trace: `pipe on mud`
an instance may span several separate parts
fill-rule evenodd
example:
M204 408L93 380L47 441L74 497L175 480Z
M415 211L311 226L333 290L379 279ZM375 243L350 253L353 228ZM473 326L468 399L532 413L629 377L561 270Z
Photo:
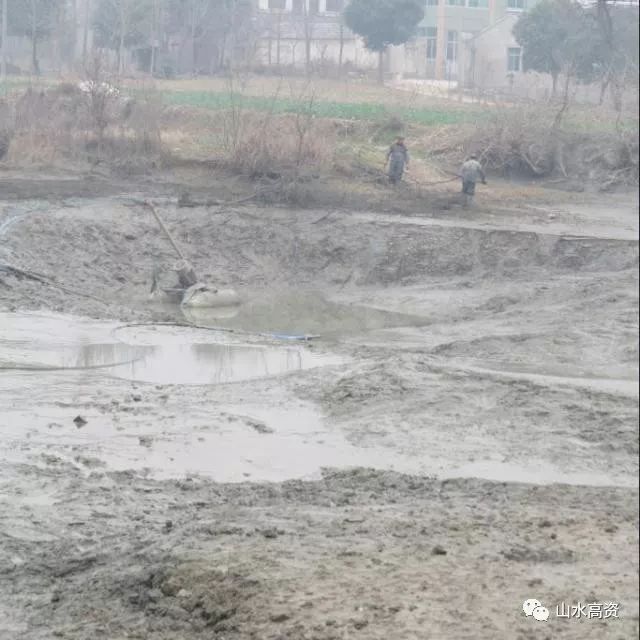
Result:
M238 329L223 327L218 327L199 325L194 323L166 322L160 322L156 323L150 322L141 322L139 323L130 323L119 326L114 329L111 334L113 337L117 337L117 332L128 328L155 327L165 327L186 328L225 333L244 336L259 337L280 340L298 341L302 342L316 340L322 336L316 335L292 335L276 333L255 333Z

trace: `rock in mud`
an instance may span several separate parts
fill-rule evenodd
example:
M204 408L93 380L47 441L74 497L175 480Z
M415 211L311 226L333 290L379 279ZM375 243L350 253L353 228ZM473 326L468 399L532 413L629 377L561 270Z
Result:
M254 420L247 420L247 424L258 433L263 434L273 434L274 430L265 423L260 421Z
M274 623L281 623L285 622L290 619L290 615L286 613L275 613L277 614L272 614L270 617L270 621Z
M546 548L534 548L522 545L518 545L506 550L500 552L505 559L516 562L535 562L543 564L558 564L571 563L575 562L575 553L570 549L561 547L548 549Z
M369 623L367 619L361 618L360 619L356 619L352 620L352 623L355 628L355 629L359 630L363 629L368 626Z
M81 456L79 455L74 458L75 462L84 466L88 468L98 468L106 466L106 464L98 458Z

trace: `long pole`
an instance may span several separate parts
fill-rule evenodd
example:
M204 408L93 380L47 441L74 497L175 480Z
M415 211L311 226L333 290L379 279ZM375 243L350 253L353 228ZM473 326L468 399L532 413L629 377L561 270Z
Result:
M187 261L184 255L176 243L173 237L167 228L158 214L154 206L150 202L145 202L144 205L149 208L159 225L167 237L175 251L181 259L186 262Z
M8 0L2 0L2 44L0 77L3 81L6 80L7 68L7 57L8 45L7 41L8 37Z

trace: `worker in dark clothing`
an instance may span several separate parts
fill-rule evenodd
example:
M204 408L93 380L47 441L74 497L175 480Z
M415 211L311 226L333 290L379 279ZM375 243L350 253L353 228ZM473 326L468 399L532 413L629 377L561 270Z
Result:
M473 198L475 193L476 182L480 179L482 184L486 184L486 178L481 165L476 155L472 154L463 164L461 169L462 191L465 201L465 206L473 202Z
M391 184L396 184L402 180L405 169L408 169L409 163L409 154L404 142L404 137L398 137L393 145L391 146L387 155L387 162L389 166L389 173L388 173Z

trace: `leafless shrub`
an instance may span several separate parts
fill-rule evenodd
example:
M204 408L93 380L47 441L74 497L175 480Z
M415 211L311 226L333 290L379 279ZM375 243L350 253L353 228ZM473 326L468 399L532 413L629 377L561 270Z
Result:
M37 90L30 88L15 100L15 115L10 131L2 137L12 141L9 154L11 160L17 163L54 163L58 160L98 163L103 161L115 165L145 164L161 151L160 124L162 105L159 95L153 91L139 91L136 99L122 93L110 80L100 67L100 59L96 58L84 80L76 84L60 84L48 89Z
M230 168L240 173L253 177L279 177L286 175L299 178L304 174L316 172L330 166L334 147L335 131L329 123L306 119L293 115L282 115L276 116L247 112L241 116L242 132L234 146L225 157L224 163Z
M15 116L11 104L6 99L0 99L0 161L4 158L8 152L15 128Z
M486 165L495 170L503 172L539 176L550 175L556 167L557 132L552 132L552 119L540 106L496 108L489 112L489 120L477 125L473 136L467 142L465 151L477 153Z
M120 128L121 138L129 140L136 154L149 155L160 154L162 145L161 134L161 124L163 113L163 103L161 94L154 88L145 86L137 89L135 99L129 98L121 101L118 121Z
M594 182L603 188L619 183L636 182L638 165L637 127L623 128L614 126L616 121L611 121L611 126L603 126L604 112L595 108L572 113L572 121L558 124L557 111L553 106L545 107L539 104L524 104L517 107L495 108L488 112L488 117L476 123L471 132L467 133L462 145L463 153L476 152L488 167L505 174L538 177L556 176Z
M256 112L245 107L242 97L232 86L229 96L231 107L222 113L220 120L222 129L221 135L224 154L223 164L236 172L255 178L264 177L288 181L295 186L308 177L330 166L336 138L336 129L330 122L317 120L314 115L315 95L304 90L302 96L296 96L295 103L301 106L292 114L275 114L275 108L262 112ZM280 92L280 87L271 100L274 107Z
M8 156L10 160L19 163L52 162L55 156L61 156L68 159L76 155L75 137L78 130L82 130L88 123L79 96L79 90L69 85L60 85L47 90L29 88L21 95L15 99L15 117Z
M84 98L83 102L90 120L91 128L98 144L103 145L105 132L113 119L120 96L120 91L114 81L105 70L102 57L98 52L93 57L85 72L85 79L79 84L79 88Z

